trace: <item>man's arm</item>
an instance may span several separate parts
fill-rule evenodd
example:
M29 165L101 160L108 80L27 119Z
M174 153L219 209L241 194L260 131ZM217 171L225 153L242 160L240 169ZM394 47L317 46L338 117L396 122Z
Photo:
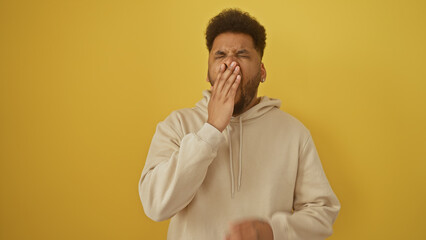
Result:
M273 230L274 239L294 240L311 239L309 240L324 239L330 236L333 232L332 227L340 209L340 203L330 186L322 167L318 154L311 136L310 135L299 157L299 163L294 196L294 213L282 212L276 212L269 221Z
M216 156L218 147L223 137L221 133L229 123L233 111L235 94L241 79L239 73L239 69L234 62L228 69L222 63L217 78L212 88L212 93L211 98L208 104L208 120L197 133L191 133L181 137L179 121L172 116L165 121L158 124L156 132L153 138L142 175L139 182L139 193L146 215L156 221L166 220L188 205L194 197L196 192L203 182L207 172L208 167Z
M170 121L173 121L173 114L166 121L159 123L151 144L144 169L139 182L139 193L146 215L156 221L166 220L188 205L205 178L208 167L216 156L219 143L224 140L222 134L215 128L206 122L197 133L186 134L180 142L177 133Z
M309 136L300 154L294 197L294 212L275 212L270 219L247 219L241 222L232 223L227 236L226 240L242 239L253 240L316 240L328 238L332 233L332 226L340 209L340 204L337 198L333 192L324 173L320 160L311 136Z

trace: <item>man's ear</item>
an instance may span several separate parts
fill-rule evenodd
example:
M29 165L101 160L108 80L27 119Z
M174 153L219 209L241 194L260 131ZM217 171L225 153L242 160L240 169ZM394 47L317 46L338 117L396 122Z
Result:
M266 81L266 78L267 74L266 69L263 63L261 63L261 78L262 82Z

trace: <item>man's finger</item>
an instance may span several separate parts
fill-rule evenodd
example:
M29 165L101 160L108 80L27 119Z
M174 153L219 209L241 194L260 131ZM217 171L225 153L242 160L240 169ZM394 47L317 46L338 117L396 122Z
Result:
M241 75L237 75L237 76L230 89L228 93L228 97L232 98L230 99L235 99L236 93L239 85L241 81Z
M212 97L216 94L220 80L222 75L226 68L226 64L221 64L219 68L219 72L215 81L212 86L211 91L212 89L212 94L211 98Z
M226 81L224 85L222 90L225 95L228 95L228 93L234 82L235 82L236 78L240 71L240 67L238 66L236 66L234 70L227 80Z
M222 89L225 83L228 79L229 77L233 72L236 66L236 62L232 62L230 66L223 72L220 78L217 79L219 80L218 83L217 90L218 92L222 92Z

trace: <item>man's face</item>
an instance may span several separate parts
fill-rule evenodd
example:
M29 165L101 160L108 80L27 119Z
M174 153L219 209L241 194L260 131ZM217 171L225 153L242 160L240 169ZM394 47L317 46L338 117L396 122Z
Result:
M208 80L212 86L215 83L219 70L221 64L224 63L229 67L234 60L240 68L241 81L237 90L235 98L234 110L233 115L237 115L243 112L249 104L256 100L258 86L261 79L266 77L266 72L260 58L259 54L254 47L254 44L251 36L243 33L235 33L227 32L221 34L216 37L213 43L212 48L209 54L208 65Z

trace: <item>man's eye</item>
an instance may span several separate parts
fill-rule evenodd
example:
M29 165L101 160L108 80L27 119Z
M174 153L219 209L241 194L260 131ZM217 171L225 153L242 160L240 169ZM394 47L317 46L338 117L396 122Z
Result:
M239 57L245 58L249 58L249 56L247 55L239 55Z
M217 59L225 57L222 55L214 57Z

